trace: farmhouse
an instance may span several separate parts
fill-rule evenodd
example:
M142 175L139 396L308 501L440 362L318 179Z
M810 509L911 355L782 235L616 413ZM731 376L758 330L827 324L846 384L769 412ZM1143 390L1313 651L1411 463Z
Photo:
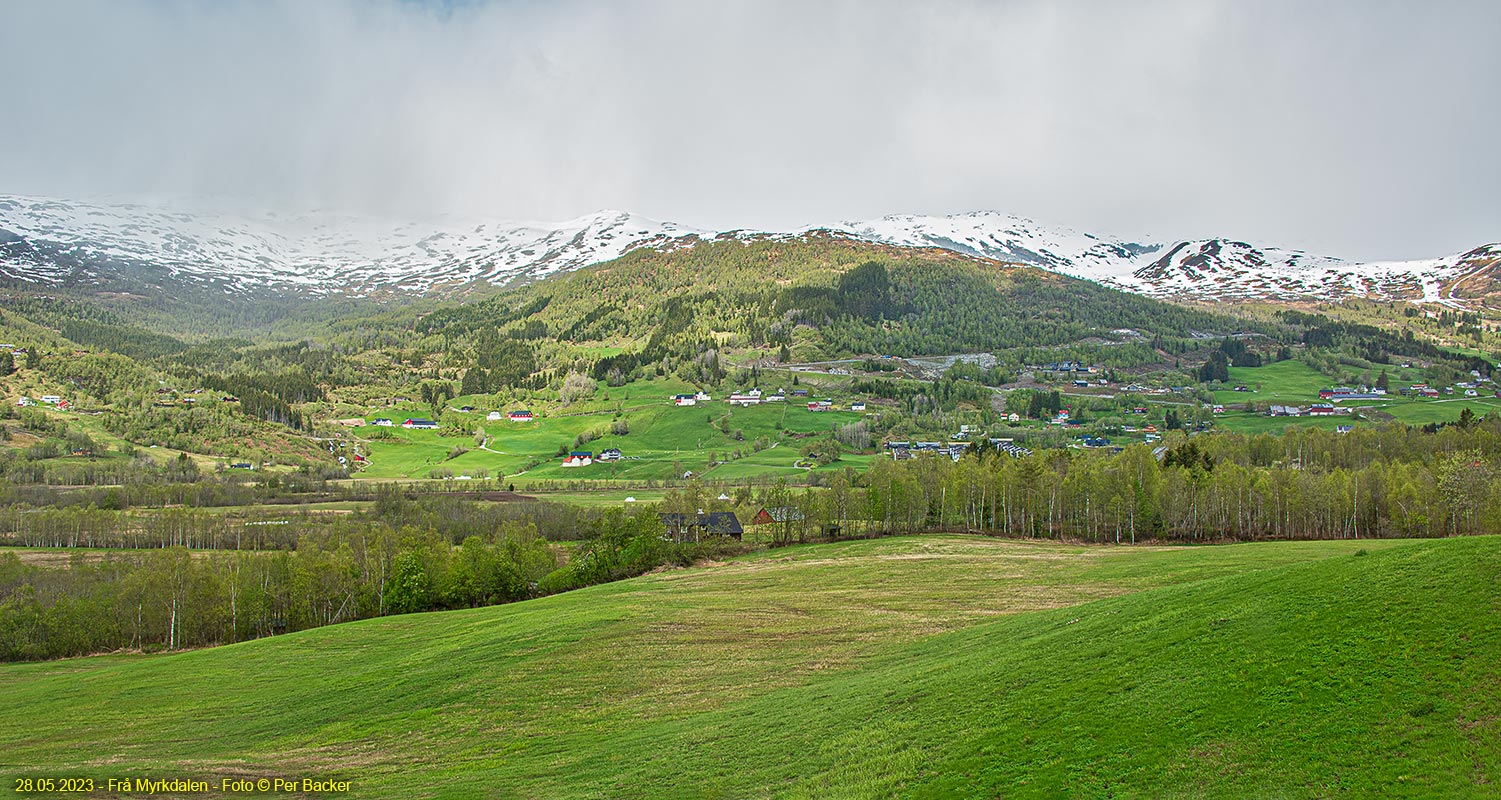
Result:
M749 406L760 404L761 400L758 391L754 394L734 394L730 395L727 401L730 405Z
M1335 409L1333 405L1328 403L1315 403L1310 406L1308 413L1312 416L1326 416L1336 414Z
M593 455L592 451L572 451L563 461L561 467L578 467L587 466L593 463Z
M534 414L528 410L523 409L521 410L515 410L508 412L507 417L511 422L529 422L534 420Z
M690 394L676 394L673 398L674 404L677 406L691 406L696 405L697 400L695 396Z
M623 459L623 454L621 450L617 448L608 448L599 453L595 460L600 462L613 461L617 461Z
M862 412L866 410L866 403L863 401L856 401L851 404L850 409L853 412Z
M805 521L805 514L795 506L777 506L775 507L763 507L752 520L750 524L759 525L797 521Z
M408 418L402 423L402 427L408 429L436 429L440 427L437 423L431 420L423 418Z
M16 405L22 407L28 407L37 405L36 401L26 396L22 396L17 401Z
M376 418L372 421L374 426L387 427L393 427L393 421L388 418Z
M706 512L700 511L696 515L679 513L661 513L660 516L669 536L677 542L699 541L701 537L711 535L724 536L738 540L743 537L743 527L734 512Z
M42 395L39 400L45 404L55 405L61 402L61 397L56 395Z

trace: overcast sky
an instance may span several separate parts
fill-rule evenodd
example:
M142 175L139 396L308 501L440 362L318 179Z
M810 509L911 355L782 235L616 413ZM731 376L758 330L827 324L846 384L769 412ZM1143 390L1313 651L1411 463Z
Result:
M890 214L999 210L1085 230L1160 239L1227 236L1352 258L1387 259L1442 255L1501 238L1501 2L892 2L539 2L45 0L0 5L0 193L74 197L177 195L235 198L266 208L320 208L403 217L442 214L555 221L610 207L706 228L781 228Z

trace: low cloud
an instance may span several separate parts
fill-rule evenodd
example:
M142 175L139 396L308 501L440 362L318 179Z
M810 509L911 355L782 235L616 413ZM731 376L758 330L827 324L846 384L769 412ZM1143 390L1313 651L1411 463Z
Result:
M1501 26L1501 5L1490 3L1098 2L1047 3L713 2L294 2L125 0L10 4L0 14L0 67L7 76L0 139L0 192L81 197L208 196L261 206L405 216L444 214L554 220L612 207L703 227L779 228L896 213L943 213L995 209L1100 232L1161 237L1229 236L1355 258L1407 258L1442 254L1501 238L1501 165L1494 142L1501 114L1494 87L1501 60L1490 39Z

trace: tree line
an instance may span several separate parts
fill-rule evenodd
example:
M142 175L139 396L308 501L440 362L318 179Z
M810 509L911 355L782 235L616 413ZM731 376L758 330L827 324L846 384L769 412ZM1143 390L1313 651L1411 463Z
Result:
M667 540L656 514L610 511L585 524L587 537L568 558L530 525L514 522L463 539L457 546L436 528L343 521L302 536L293 550L216 552L177 547L148 551L125 551L94 558L80 551L66 570L26 564L14 553L0 553L0 661L37 660L120 650L167 650L225 644L364 618L507 603L639 574L666 563L687 563L734 547L733 542L675 543Z

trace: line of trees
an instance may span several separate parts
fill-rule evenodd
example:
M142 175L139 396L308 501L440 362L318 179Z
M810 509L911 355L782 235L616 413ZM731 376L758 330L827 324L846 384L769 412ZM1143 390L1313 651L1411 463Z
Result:
M0 661L37 660L127 649L160 650L223 644L370 617L505 603L640 574L668 562L689 563L735 543L678 544L667 541L657 515L613 510L587 524L587 538L564 563L564 550L540 537L533 526L513 522L465 539L457 546L436 529L344 521L303 536L293 551L196 551L183 547L91 555L79 550L66 570L25 564L13 553L0 553Z

